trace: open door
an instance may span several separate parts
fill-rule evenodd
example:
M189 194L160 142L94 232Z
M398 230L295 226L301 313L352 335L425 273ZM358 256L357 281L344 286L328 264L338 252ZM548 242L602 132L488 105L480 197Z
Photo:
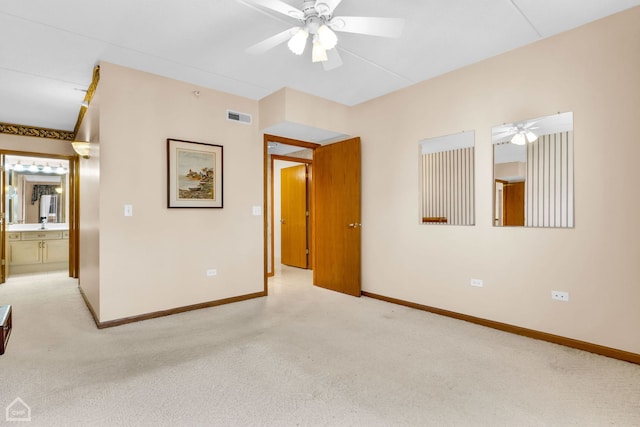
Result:
M508 183L503 185L503 207L504 211L503 224L505 226L525 226L525 182L516 182L514 183Z
M302 164L300 165L281 169L281 263L287 265L305 269L308 268L308 210L307 171L308 165Z
M313 279L314 285L354 296L361 296L361 186L360 137L316 148L314 152L314 178L313 182L314 194L314 269Z

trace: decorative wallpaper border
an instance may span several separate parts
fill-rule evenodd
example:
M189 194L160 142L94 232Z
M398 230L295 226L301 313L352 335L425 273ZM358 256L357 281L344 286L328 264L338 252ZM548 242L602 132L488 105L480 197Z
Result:
M73 141L76 133L68 131L43 128L32 127L20 125L5 123L0 122L0 133L22 136L38 137L68 141Z
M85 114L87 109L83 105L80 109L74 130L70 131L36 127L7 123L0 122L0 133L21 136L37 137L51 139L66 141L74 141ZM88 103L90 103L96 91L100 76L99 71L100 66L95 66L93 73L93 77L84 99Z

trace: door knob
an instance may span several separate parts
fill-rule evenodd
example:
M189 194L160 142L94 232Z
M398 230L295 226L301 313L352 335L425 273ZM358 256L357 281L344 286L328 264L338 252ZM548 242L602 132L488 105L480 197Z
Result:
M362 226L362 224L358 223L350 223L349 225L348 223L348 228L357 228Z

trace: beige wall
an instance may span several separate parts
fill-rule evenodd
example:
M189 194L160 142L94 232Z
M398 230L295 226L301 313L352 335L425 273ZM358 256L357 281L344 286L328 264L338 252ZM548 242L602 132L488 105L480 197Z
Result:
M350 107L288 88L283 88L259 101L259 119L260 129L264 129L287 121L321 129L327 129L338 133L347 134L350 127Z
M361 136L363 145L363 287L366 291L637 353L639 353L640 297L640 224L636 218L640 205L640 193L634 187L640 180L637 121L640 116L640 7L629 11L402 90L354 108L352 134ZM566 111L574 111L576 228L568 229L493 228L492 224L492 159L491 126ZM468 130L476 130L476 227L449 227L418 225L418 142L426 138ZM551 290L569 291L570 303L551 301ZM469 286L470 278L484 279L483 289Z
M81 219L91 235L81 243L92 249L91 265L81 264L81 286L92 290L99 289L99 318L101 322L263 291L263 257L262 217L252 216L252 205L262 206L262 141L255 126L226 120L226 109L257 115L258 102L102 62L99 90L99 151L81 167L83 185L94 192L90 217ZM224 145L224 209L167 209L167 138L171 138ZM133 217L123 217L124 204L133 204ZM206 277L206 269L217 268L217 277ZM88 202L86 194L81 206L84 210ZM195 90L200 90L200 96L193 95Z
M80 158L79 163L80 187L79 196L80 204L79 227L79 285L98 319L101 319L100 300L100 210L100 132L100 99L101 87L99 84L97 90L85 115L77 136L77 140L91 142L89 159Z
M494 178L499 179L514 177L519 177L518 180L523 180L526 175L526 163L522 162L509 162L505 163L494 164Z
M70 143L71 142L51 139L12 135L0 133L0 150L21 151L33 153L67 156L74 156L75 154Z
M640 227L635 216L640 207L640 193L632 187L640 180L636 121L640 114L640 7L402 90L361 105L350 108L286 89L258 102L103 63L99 90L99 134L91 137L95 141L93 157L82 161L81 285L104 321L260 291L263 285L263 218L251 216L251 205L262 205L263 142L258 129L286 120L362 137L363 175L363 290L640 354L639 326ZM568 229L493 228L492 223L492 159L491 126L545 115L573 110L575 134L576 228ZM476 226L468 227L419 225L419 140L474 129L476 137ZM166 137L224 145L224 210L166 209ZM257 125L248 126L224 120L226 108L253 114ZM550 290L569 291L570 303L551 301ZM133 204L134 217L123 217L123 204ZM469 286L471 277L485 280L483 289ZM218 268L218 277L205 278L207 268Z

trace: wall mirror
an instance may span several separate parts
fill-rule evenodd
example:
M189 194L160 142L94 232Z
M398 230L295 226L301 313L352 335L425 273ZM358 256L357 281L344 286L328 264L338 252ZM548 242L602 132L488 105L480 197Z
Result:
M475 225L475 196L474 189L475 177L474 154L475 135L473 130L455 134L431 138L420 141L421 185L421 207L420 220L422 224Z
M515 226L561 228L574 228L574 173L573 150L573 112L568 112L492 127L492 139L494 150L494 226Z
M47 158L6 155L5 160L5 204L6 208L5 219L9 227L20 224L55 224L68 222L69 202L69 164L68 160Z

